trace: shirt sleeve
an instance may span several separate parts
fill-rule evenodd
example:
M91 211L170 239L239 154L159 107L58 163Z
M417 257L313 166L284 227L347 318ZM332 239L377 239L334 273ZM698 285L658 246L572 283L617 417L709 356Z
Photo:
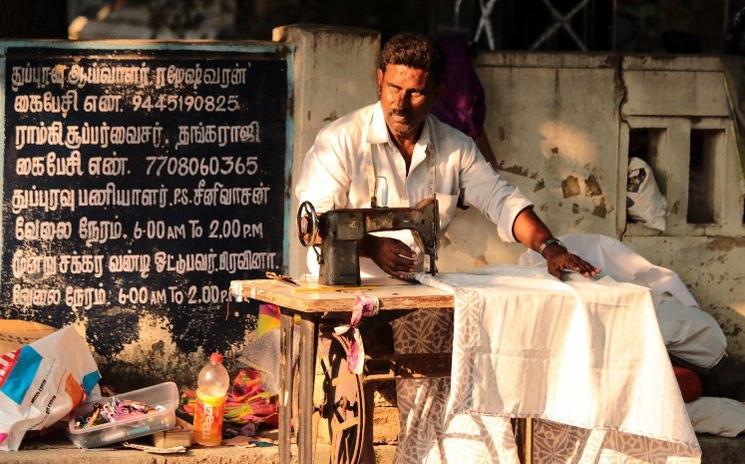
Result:
M344 144L342 139L332 129L328 127L320 131L313 145L306 154L304 158L300 175L295 190L295 194L299 202L310 201L318 212L323 212L346 205L350 182L343 149Z
M461 157L460 187L464 189L465 201L477 208L497 226L497 231L501 240L511 243L518 241L513 232L513 225L516 218L525 208L531 207L533 203L521 193L519 189L509 183L489 165L472 140L467 139Z

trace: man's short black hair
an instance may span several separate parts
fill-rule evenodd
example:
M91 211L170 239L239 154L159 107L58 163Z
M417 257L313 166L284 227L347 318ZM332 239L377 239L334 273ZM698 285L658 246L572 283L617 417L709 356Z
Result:
M378 68L384 72L388 64L403 65L413 68L427 71L432 76L435 87L443 82L445 69L445 56L441 48L426 36L412 33L400 33L390 38L382 48L378 57Z

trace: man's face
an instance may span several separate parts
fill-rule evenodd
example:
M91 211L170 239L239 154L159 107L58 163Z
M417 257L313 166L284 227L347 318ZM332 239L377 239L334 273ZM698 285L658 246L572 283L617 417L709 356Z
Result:
M419 130L435 102L437 95L427 71L397 64L388 64L384 72L378 69L377 73L378 89L386 123L392 134L397 138L417 139L419 135Z

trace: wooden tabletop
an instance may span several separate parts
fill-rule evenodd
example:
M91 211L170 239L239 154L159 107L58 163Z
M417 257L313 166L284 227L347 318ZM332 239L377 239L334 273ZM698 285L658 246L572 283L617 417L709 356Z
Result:
M230 287L231 295L237 299L252 299L307 313L343 312L351 311L356 295L364 293L379 298L381 303L380 310L423 309L452 308L454 303L453 296L441 290L415 283L411 283L391 278L389 279L379 279L363 280L362 286L324 286L314 282L299 281L297 285L270 279L244 280L232 281Z

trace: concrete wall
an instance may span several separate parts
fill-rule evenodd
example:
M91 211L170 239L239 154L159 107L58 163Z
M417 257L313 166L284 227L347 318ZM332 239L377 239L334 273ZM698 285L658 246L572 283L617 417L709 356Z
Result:
M616 60L604 55L488 54L480 58L477 70L486 91L487 117L485 128L500 164L502 173L536 203L536 210L557 234L592 230L604 234L615 235L617 207L619 197L618 120L623 92L616 79ZM507 246L499 241L493 226L476 211L472 207L458 216L445 235L441 269L454 270L495 263L515 262L524 249L521 245ZM468 233L475 225L479 233ZM472 240L485 235L488 240Z
M375 100L377 94L375 80L375 63L380 44L380 35L374 31L363 29L329 27L321 25L301 24L274 28L272 40L289 43L296 47L295 62L295 87L294 104L295 126L293 144L294 148L292 178L297 179L301 168L303 156L311 147L319 130L328 123L347 113L366 105ZM306 249L302 247L297 239L296 223L293 219L291 226L290 255L290 275L301 275L305 270L305 259ZM293 192L290 196L292 204L291 211L297 211L298 204Z
M654 262L677 271L702 306L719 321L728 337L729 351L741 358L745 357L745 290L742 285L745 273L741 264L745 258L741 173L733 130L727 105L723 77L718 58L685 58L671 59L634 57L625 59L624 66L629 99L623 110L622 134L630 128L657 127L663 129L658 157L660 176L667 180L668 226L664 233L653 233L637 225L626 229L624 241ZM718 139L712 153L714 170L707 192L711 195L714 207L713 223L705 224L688 224L688 191L696 187L689 184L688 173L691 130L711 129Z

